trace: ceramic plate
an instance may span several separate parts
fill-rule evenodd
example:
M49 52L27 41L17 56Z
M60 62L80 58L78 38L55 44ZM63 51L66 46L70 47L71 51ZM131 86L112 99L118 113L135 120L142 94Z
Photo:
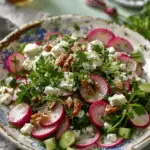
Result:
M44 36L47 31L57 32L58 31L64 34L68 34L72 33L76 35L85 36L91 30L98 27L103 28L107 28L113 31L116 35L124 37L131 42L135 49L141 47L144 56L146 61L144 68L145 72L145 77L150 81L150 69L147 68L150 66L150 43L137 33L132 31L129 28L121 27L115 24L111 24L103 20L90 17L67 15L69 16L65 16L48 18L46 20L34 22L27 25L15 31L8 36L2 41L0 43L0 79L6 78L8 73L6 67L6 59L10 54L18 49L19 43L28 42L33 42L42 40ZM41 145L39 141L27 136L22 135L18 130L14 128L8 123L7 114L9 112L9 108L4 106L0 106L0 133L4 136L10 140L23 150L23 149L28 150L45 150L45 148ZM114 148L108 150L121 150L140 149L146 146L150 141L150 126L144 129L139 129L135 134L132 139L126 141L122 144ZM101 150L106 150L105 148Z
M117 3L118 1L118 3L127 7L136 7L134 8L138 7L136 8L141 7L142 7L149 1L147 0L116 0Z

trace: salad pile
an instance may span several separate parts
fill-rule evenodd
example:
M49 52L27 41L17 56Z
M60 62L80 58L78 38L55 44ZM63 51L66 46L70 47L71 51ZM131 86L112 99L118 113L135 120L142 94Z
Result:
M0 96L0 100L1 104L9 105L11 109L8 115L9 122L15 127L19 129L22 134L31 136L44 142L47 150L61 149L70 150L78 149L95 150L101 147L108 148L116 146L121 143L126 139L130 139L137 128L144 128L148 126L150 121L149 115L150 109L150 84L146 82L143 78L144 73L142 67L144 64L144 60L143 56L139 50L134 50L130 42L122 37L119 37L107 29L98 28L93 30L85 37L78 37L74 35L63 35L59 33L54 33L50 32L46 34L43 41L36 43L24 43L18 51L10 55L7 59L7 68L10 73L6 80L1 81Z

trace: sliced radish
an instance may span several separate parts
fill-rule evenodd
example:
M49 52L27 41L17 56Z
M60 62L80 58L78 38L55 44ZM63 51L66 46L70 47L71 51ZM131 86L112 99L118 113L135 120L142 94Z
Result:
M34 129L31 134L32 136L33 137L37 139L44 139L48 137L52 134L57 130L58 126L56 123L55 125L48 127L39 127Z
M18 76L15 78L18 85L24 84L27 85L27 79L24 77Z
M107 137L105 137L103 142L102 144L101 138L95 143L101 147L106 148L111 148L116 146L122 143L124 140L123 138L118 138L117 141L116 141L113 143L112 143L105 138Z
M137 63L128 56L123 54L119 57L119 59L122 63L126 63L126 67L127 71L130 71L128 72L132 71L131 72L136 71L137 67Z
M134 118L131 118L129 115L129 118L131 122L135 127L140 128L144 128L148 126L150 122L150 117L147 111L145 109L145 114L140 115L140 116L133 111L132 110L131 106L129 109L129 113L131 111L133 114Z
M59 125L60 125L57 130L56 135L56 139L59 139L64 132L68 129L70 122L69 124L69 119L67 115L61 122Z
M32 113L31 107L27 104L25 103L21 103L19 104L12 108L12 109L9 113L8 118L9 122L14 125L19 127L22 126L30 120Z
M49 38L54 35L58 35L58 37L62 37L62 35L56 32L49 32L45 35L44 40L45 41Z
M95 135L93 136L92 136L88 134L81 134L79 138L74 145L74 147L79 148L85 148L92 145L100 138L100 134L99 131L96 131Z
M22 71L24 69L22 65L25 59L25 56L22 54L15 52L17 53L14 53L8 57L7 62L6 60L7 69L12 73L16 73Z
M129 41L123 38L119 37L117 37L113 38L113 39L109 41L108 46L109 47L113 47L117 50L115 51L121 51L126 52L130 54L132 53L133 49L133 48Z
M91 105L89 111L89 116L92 123L97 126L102 127L104 126L104 122L102 118L102 115L103 117L105 113L105 109L108 104L108 103L103 100L96 102Z
M115 39L115 36L112 32L107 29L102 28L98 28L96 29L95 29L88 33L87 38L88 41L92 41L97 39L98 40L99 40L106 45L108 45L109 41L113 39L114 37Z
M129 91L133 90L131 89L131 85L129 81L130 80L126 80L125 82L124 80L124 89L128 91Z
M64 114L64 108L62 104L61 103L57 103L52 109L50 113L49 119L44 122L43 121L41 125L44 127L50 126L57 123L58 122L63 118Z
M109 94L110 90L108 83L101 77L98 75L92 75L91 78L92 80L96 85L98 89L94 94L90 95L89 96L88 89L84 87L84 89L81 85L80 89L80 93L81 95L87 102L92 103L98 101L99 101L107 94Z

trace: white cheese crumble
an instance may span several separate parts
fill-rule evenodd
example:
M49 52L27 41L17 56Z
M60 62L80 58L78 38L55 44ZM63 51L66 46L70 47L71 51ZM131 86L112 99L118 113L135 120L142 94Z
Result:
M126 97L122 94L116 94L114 95L113 96L108 98L108 102L109 101L111 106L125 105L123 104L127 103Z
M25 70L30 71L32 68L32 61L28 58L26 58L23 63L24 64L22 64Z
M30 135L34 127L32 124L28 123L27 123L20 129L21 133Z
M62 79L62 81L60 83L59 87L70 91L73 91L74 85L75 87L75 82L73 77L73 73L71 72L64 72L64 79Z
M11 100L12 100L12 96L8 93L4 93L6 94L0 94L0 104L5 104L6 105L10 104Z
M111 128L113 126L107 122L104 122L104 129L108 129L107 130Z
M62 41L56 45L51 49L51 54L52 52L53 57L57 58L62 54L67 54L67 52L64 47L68 47L69 46L68 42L64 41Z
M44 92L46 95L52 94L50 95L60 95L60 90L57 88L52 87L50 86L46 86Z
M5 81L7 86L9 86L11 82L13 79L13 77L8 77L8 79L7 77Z
M107 50L110 54L114 54L115 52L115 48L114 47L111 47L107 48Z
M82 110L81 110L76 117L81 118L84 116L85 112Z
M141 78L137 76L136 78L135 76L135 81L143 83L147 82L146 81L146 80Z
M119 69L123 71L126 70L126 64L120 64L119 68L121 68Z
M4 87L4 86L0 88L0 94L8 93L12 95L14 91L14 89L12 88Z
M117 141L117 137L116 134L110 133L112 134L107 134L107 137L106 137L108 141L111 141L109 142L113 143Z
M91 42L88 44L87 52L88 51L89 52L93 51L93 47L94 45L98 45L100 48L104 48L104 44L100 41L99 40L95 40Z
M92 71L96 69L96 68L101 66L102 64L102 59L100 59L97 53L93 51L91 52L85 52L86 56L87 56L88 62L83 63L82 65L84 69L90 71L91 70Z
M26 45L23 52L25 55L25 56L32 57L36 56L41 50L41 47L35 43L30 43Z

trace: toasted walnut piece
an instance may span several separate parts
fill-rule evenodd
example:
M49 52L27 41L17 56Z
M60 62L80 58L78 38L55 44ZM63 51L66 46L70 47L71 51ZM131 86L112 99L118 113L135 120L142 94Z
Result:
M69 71L70 69L71 64L73 61L73 56L70 54L68 58L66 60L63 66L63 71Z
M105 109L106 114L111 114L119 111L120 110L119 107L115 106L107 105Z
M44 51L49 52L51 51L52 47L51 45L47 45L44 47Z
M49 119L49 115L40 113L35 113L35 114L31 116L31 118L30 123L34 125L40 125L40 123L44 122Z
M82 101L78 100L80 99L75 98L74 100L73 98L73 107L74 105L73 110L73 116L74 116L78 115L83 105Z
M63 66L65 62L68 57L68 54L63 54L63 53L56 59L55 63L57 66L61 66L62 67Z
M97 84L93 84L89 83L85 80L82 80L81 82L81 86L84 88L86 88L89 95L91 95L95 94L96 91L98 91L98 85Z
M123 88L123 82L121 80L117 80L113 83L115 84L115 88L122 90Z

